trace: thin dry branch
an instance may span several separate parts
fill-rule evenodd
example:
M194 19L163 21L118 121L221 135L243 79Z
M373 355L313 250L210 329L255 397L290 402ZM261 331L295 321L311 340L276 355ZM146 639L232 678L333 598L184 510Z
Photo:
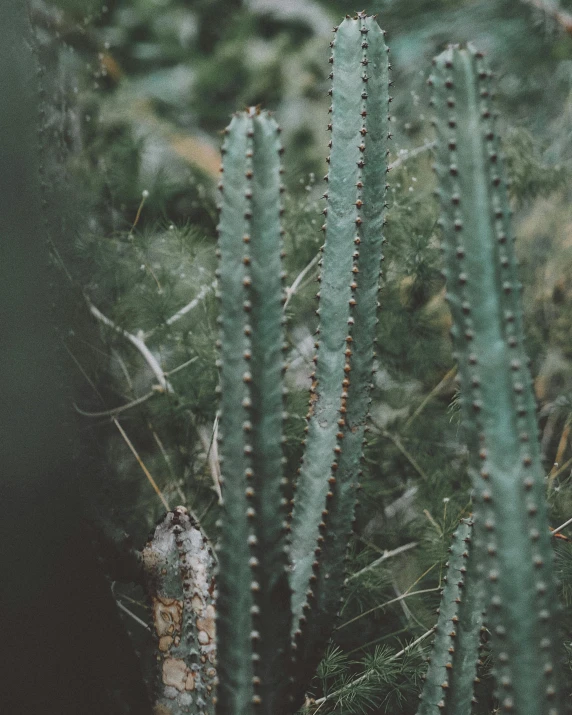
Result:
M154 490L160 499L166 510L168 513L170 511L170 507L166 499L149 471L142 460L135 448L117 419L113 416L113 421L124 440L135 457L137 461L151 485Z
M156 377L160 387L166 392L173 393L173 389L168 380L166 379L165 374L157 360L142 338L134 335L117 325L100 311L95 305L88 301L90 312L101 322L123 336L133 344L143 357Z

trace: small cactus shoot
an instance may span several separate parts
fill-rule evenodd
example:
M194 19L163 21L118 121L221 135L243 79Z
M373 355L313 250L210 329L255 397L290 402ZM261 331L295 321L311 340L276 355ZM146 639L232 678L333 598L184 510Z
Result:
M464 519L459 525L453 536L439 611L438 623L435 628L435 638L417 715L470 715L472 710L474 680L476 676L478 653L483 616L484 601L482 584L477 568L477 557L473 543L472 522Z

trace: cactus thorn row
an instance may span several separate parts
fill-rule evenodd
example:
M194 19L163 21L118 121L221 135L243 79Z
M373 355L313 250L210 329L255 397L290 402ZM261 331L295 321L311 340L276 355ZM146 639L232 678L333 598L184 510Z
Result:
M472 711L473 685L476 676L481 627L483 622L484 594L477 566L477 556L473 542L473 521L466 519L461 521L453 536L442 597L440 602L438 622L435 628L435 638L417 715L470 715Z
M220 711L246 715L250 712L279 714L286 711L290 653L290 587L288 581L286 513L282 472L283 370L283 314L281 201L280 132L275 120L257 106L234 115L225 136L219 231L221 316L221 380L220 447L223 478L223 515L220 541L217 612L219 679L218 699Z
M525 715L556 714L559 710L558 650L556 646L557 596L544 492L544 478L538 442L535 405L524 342L520 293L504 164L491 108L491 73L482 54L469 45L465 50L454 45L436 58L429 82L432 87L437 139L436 151L448 299L453 318L453 340L458 359L466 440L470 451L470 469L474 486L475 522L486 585L487 618L492 634L501 711Z
M383 32L372 18L360 12L354 19L346 18L337 29L332 45L331 105L329 170L327 177L325 237L320 277L318 334L310 404L307 441L297 485L292 522L292 578L296 676L301 688L306 686L319 661L332 627L345 577L345 556L354 518L365 425L369 404L383 235L385 183L388 125L388 64Z

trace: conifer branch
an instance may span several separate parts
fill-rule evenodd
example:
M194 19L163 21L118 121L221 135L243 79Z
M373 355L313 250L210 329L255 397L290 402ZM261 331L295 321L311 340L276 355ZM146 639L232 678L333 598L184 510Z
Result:
M368 671L335 691L314 701L314 705L320 707L326 702L330 701L352 689L356 686L367 681L373 674L369 671ZM425 640L434 633L435 628L433 627L409 644L399 652L394 654L388 658L387 662L389 663L394 661L405 654Z
M570 518L558 527L550 531L553 536L559 533L565 528L571 524L572 524L572 518Z
M436 143L435 141L428 141L416 148L409 150L400 150L397 159L392 162L388 165L388 169L391 170L396 169L410 159L418 156L421 154L429 151L435 147Z
M434 592L439 590L439 586L434 588L424 589L416 591L402 593L396 597L387 601L359 614L359 615L345 622L336 628L337 631L350 625L368 615L395 603L399 603L412 596Z
M286 300L284 306L285 310L291 299L298 289L301 283L305 277L318 263L320 256L318 252L314 257L299 274L292 284L292 285L286 288Z
M169 504L149 471L142 460L135 448L117 419L113 416L113 421L126 443L136 459L151 485L163 504L166 510L170 511Z
M426 481L428 481L428 476L413 457L404 446L399 437L391 433L382 427L370 416L370 421L381 435L391 441L409 462L418 474Z

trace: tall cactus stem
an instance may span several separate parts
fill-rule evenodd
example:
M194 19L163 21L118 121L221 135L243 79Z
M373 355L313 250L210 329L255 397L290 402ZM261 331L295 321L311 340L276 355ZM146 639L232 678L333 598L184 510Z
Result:
M474 683L476 675L481 628L483 621L484 593L477 569L477 558L472 540L473 522L463 519L453 536L439 611L434 642L417 715L470 715L472 710Z
M158 525L142 553L142 559L147 588L151 602L155 635L157 640L157 672L154 702L155 711L167 715L182 715L186 713L214 715L216 671L215 613L214 600L214 558L207 541L184 507L177 507L173 512L169 512Z
M382 31L374 19L360 12L354 19L347 18L338 28L332 45L331 132L324 249L320 285L319 334L311 394L308 439L297 486L292 520L293 602L295 650L297 681L304 684L316 665L332 628L332 620L338 610L345 571L344 561L354 518L367 413L369 409L382 247L386 186L389 88L387 49Z
M275 121L256 107L235 116L227 130L223 151L223 178L221 184L221 211L219 227L221 312L221 448L223 483L223 511L217 610L221 683L218 694L220 713L282 713L286 707L290 656L290 590L287 571L286 508L282 491L283 339L280 206L281 182L279 129Z
M469 46L466 50L451 46L434 61L435 67L429 83L433 85L437 138L437 161L448 297L455 323L452 332L459 365L464 419L471 458L470 467L474 485L478 533L482 535L483 573L487 583L488 619L493 636L495 671L501 710L525 715L556 715L560 712L556 626L558 605L544 494L544 479L537 436L535 407L524 344L518 282L504 169L489 105L491 75L481 54Z

